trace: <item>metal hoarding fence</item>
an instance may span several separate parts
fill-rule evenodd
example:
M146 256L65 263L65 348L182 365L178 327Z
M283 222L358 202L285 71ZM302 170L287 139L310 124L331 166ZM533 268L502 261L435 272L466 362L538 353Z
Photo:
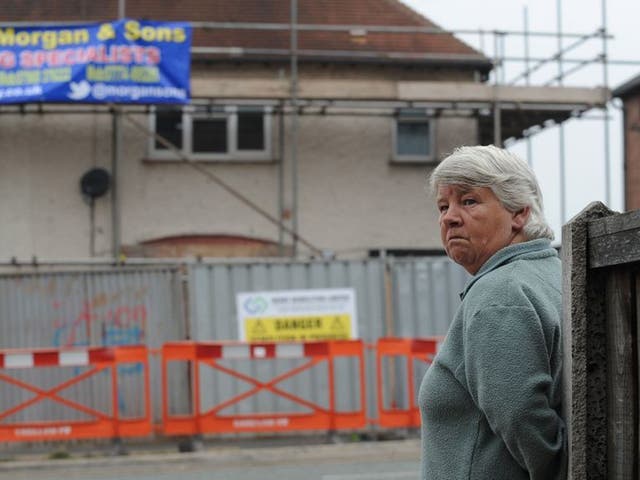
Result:
M366 417L375 420L379 412L376 378L375 342L382 337L418 338L445 334L459 301L458 295L468 277L457 265L442 257L380 258L346 261L289 261L275 260L162 263L142 265L73 267L74 271L43 271L0 274L0 348L56 348L142 344L150 348L151 398L161 398L161 365L155 353L164 343L186 340L201 342L235 341L239 340L236 297L238 293L311 289L352 289L354 293L358 337L364 342ZM357 376L357 365L349 359L337 358L336 377L337 409L354 410L360 403L362 394L352 380ZM201 379L202 402L211 406L244 392L230 377L217 375ZM169 391L172 413L188 412L190 406L190 375L185 365L173 365ZM253 378L272 378L280 373L280 368L296 368L296 360L282 358L277 368L274 362L249 362L230 358L227 365ZM310 398L321 398L329 388L323 371L311 371L287 380L289 390L309 392ZM228 407L232 414L285 407L286 399L257 395ZM129 411L135 403L137 382L141 374L139 367L127 365L119 400L124 413ZM409 401L400 364L396 362L390 397L395 405L407 405ZM100 401L108 395L97 386L94 390L80 391L80 400ZM0 390L0 406L16 400L6 390ZM41 371L24 372L25 381L38 382ZM153 405L153 420L159 423L162 414L160 405ZM293 412L303 410L302 405L288 405ZM32 419L25 411L23 421ZM57 407L43 404L42 409Z
M160 267L104 267L71 271L46 271L0 275L0 349L15 348L55 348L114 347L143 344L153 351L166 342L185 339L187 327L184 309L182 275L177 265ZM140 365L120 365L119 407L124 415L136 413L138 404L138 384L142 381L143 371ZM85 386L74 393L79 402L101 406L110 396L103 383L90 388ZM61 371L46 372L35 369L21 372L22 379L33 384L42 384L47 381L62 381L66 378ZM5 388L0 390L0 406L11 404L20 394ZM45 401L38 406L38 415L50 416L60 407ZM152 378L160 378L159 359L152 356L150 360L150 373ZM151 385L151 393L154 398L160 398L160 383L154 381ZM35 410L20 412L24 421L36 418ZM159 420L161 411L158 405L153 412L153 418ZM176 377L176 388L186 385L186 377L182 381ZM73 418L73 413L65 410L56 414ZM177 395L176 401L187 401Z

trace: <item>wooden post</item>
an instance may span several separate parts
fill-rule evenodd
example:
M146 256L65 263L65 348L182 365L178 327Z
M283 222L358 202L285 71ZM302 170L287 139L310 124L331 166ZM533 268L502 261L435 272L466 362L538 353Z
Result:
M640 334L639 336L640 328L640 273L636 272L635 281L635 328L636 340L635 345L636 353L635 357L636 365L636 372L635 381L637 386L636 395L638 395L637 401L640 401ZM637 414L636 435L637 446L638 450L634 453L637 455L636 460L636 475L640 474L640 410ZM638 408L640 409L640 403Z
M640 211L633 211L592 221L589 225L589 268L607 272L607 320L606 325L607 347L606 359L608 363L607 378L607 479L635 479L640 472L638 464L640 456L638 443L639 435L638 353L639 349L637 341L638 324L637 313L639 308L637 287L640 277L636 278L640 256Z
M632 303L632 281L628 266L612 270L608 275L606 293L607 375L607 478L611 480L636 480L636 452L638 405L636 378L635 334L634 329L635 315L632 319L633 308Z
M638 477L640 416L639 409L638 377L640 356L637 334L639 329L637 314L640 310L640 279L638 266L640 261L640 211L615 214L601 204L591 204L563 228L563 314L565 394L564 400L569 436L569 479L631 480Z

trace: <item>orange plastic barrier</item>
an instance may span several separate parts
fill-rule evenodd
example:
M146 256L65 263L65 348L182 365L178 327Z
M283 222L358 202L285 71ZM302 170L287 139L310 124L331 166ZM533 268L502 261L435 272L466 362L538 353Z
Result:
M148 354L145 346L99 347L97 348L0 350L0 387L6 393L2 397L7 398L8 385L13 386L14 397L19 397L17 404L0 411L0 441L30 441L90 438L115 438L148 435L152 430L150 407ZM119 409L118 367L125 368L125 364L143 365L144 383L136 382L144 401L144 415L133 418L129 417L123 418ZM107 413L69 398L77 395L78 385L83 382L87 390L101 388L110 393L110 398L100 397L101 402L109 404ZM35 416L29 409L35 407L50 413L58 411L60 417L73 415L82 419L45 418L37 420L19 421L14 418ZM53 386L41 386L48 383L56 382L58 378L66 378ZM37 386L34 380L26 380L23 378L37 378ZM101 372L111 373L107 375L97 375ZM69 391L72 386L76 391ZM65 408L67 413L60 413ZM41 368L53 369L45 371ZM52 405L58 405L57 410Z
M167 435L188 435L210 433L357 429L366 425L363 343L359 340L343 341L291 343L201 343L183 342L164 344L162 353L163 433ZM322 364L326 364L326 379L328 386L328 407L293 394L277 386L282 382ZM352 411L338 411L336 407L336 385L334 361L340 357L352 357L357 361L359 379L352 382L360 388L359 407ZM169 413L169 365L173 362L188 362L191 374L192 404L190 414L177 415ZM202 404L203 387L201 379L204 365L234 382L240 381L252 388L219 402L208 408ZM296 405L301 405L307 411L301 412L257 412L224 414L223 410L236 406L242 401L265 392L274 397L281 397ZM261 381L229 366L230 360L243 360L261 364L278 359L298 359L299 365L275 376L267 381Z
M381 427L398 428L412 428L420 426L420 413L417 404L417 389L420 379L416 378L415 365L416 361L430 364L437 351L438 346L443 337L434 337L432 338L413 339L407 338L380 338L376 344L378 423ZM394 374L385 376L382 364L385 357L392 357L405 362L407 384L402 386L407 394L408 402L407 408L399 408L392 400L390 408L385 407L384 400L384 392L389 390L397 380Z

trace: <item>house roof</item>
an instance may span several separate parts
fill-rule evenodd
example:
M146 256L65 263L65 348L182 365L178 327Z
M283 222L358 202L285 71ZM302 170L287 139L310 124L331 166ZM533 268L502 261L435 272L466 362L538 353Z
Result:
M635 93L640 92L640 74L623 83L611 92L611 96L615 98L615 97L624 98Z
M440 34L397 32L375 32L364 29L354 29L350 31L303 30L298 33L298 55L301 60L338 60L378 62L430 63L453 65L478 69L486 73L492 67L489 59L462 41L447 33ZM131 18L177 21L227 23L232 22L290 24L290 0L137 0L125 3L125 16ZM298 0L298 23L309 25L356 25L442 28L397 0ZM0 11L0 22L87 21L111 20L118 17L118 0L3 0L3 7ZM218 56L227 48L235 47L232 57L253 58L289 59L290 30L256 30L221 28L195 28L193 47L219 47L218 54L200 53L196 55Z

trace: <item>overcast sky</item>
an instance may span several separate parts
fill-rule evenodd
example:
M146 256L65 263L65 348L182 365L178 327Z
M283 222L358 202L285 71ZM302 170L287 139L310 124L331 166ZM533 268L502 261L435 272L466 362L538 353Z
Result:
M604 121L600 119L572 120L564 124L566 171L565 194L565 218L561 219L559 170L560 148L559 127L551 127L533 137L531 142L532 164L539 178L545 197L546 215L560 239L560 225L595 199L605 203L605 146ZM401 0L443 28L451 30L468 29L523 31L526 6L529 31L558 32L558 0L531 0L527 1L507 0ZM605 5L607 31L614 37L607 44L608 58L612 60L629 60L640 61L639 40L640 0L606 0ZM593 33L603 26L603 0L561 0L561 28L564 33ZM610 208L620 211L624 208L622 188L622 131L619 108L610 108L610 187L611 197ZM586 86L604 85L603 67L600 63L579 70L564 80L565 85ZM558 51L558 39L554 38L529 38L530 57L549 57ZM622 66L610 64L608 70L609 87L614 88L640 72L640 65ZM569 59L592 59L603 52L602 39L591 39L566 55ZM522 36L507 36L505 42L505 55L522 57L525 53ZM540 70L531 80L532 84L542 85L558 74L558 62L552 62L548 67ZM508 82L523 71L524 63L513 63L505 70L505 77ZM481 47L480 34L457 36L477 48ZM485 55L492 56L494 47L492 36L486 35L483 43ZM521 141L510 147L526 160L527 154L526 142ZM603 110L592 110L587 116L602 118ZM568 38L563 40L563 47L572 44L576 39ZM563 70L568 71L574 64L566 64Z

